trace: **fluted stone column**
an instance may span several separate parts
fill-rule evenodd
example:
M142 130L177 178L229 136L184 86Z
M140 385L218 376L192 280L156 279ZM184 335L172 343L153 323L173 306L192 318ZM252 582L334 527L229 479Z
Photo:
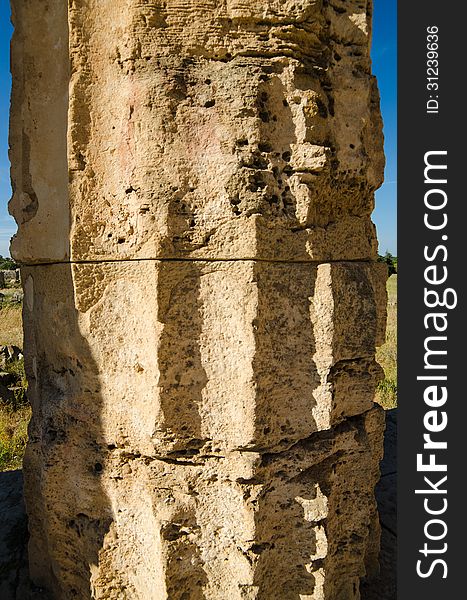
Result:
M30 533L30 561L33 580L57 598L152 600L358 600L360 579L377 569L379 530L374 494L381 456L383 417L372 401L381 370L373 356L385 333L385 267L377 263L375 229L370 219L376 189L381 183L384 164L378 94L369 59L371 4L368 0L155 0L13 0L11 155L14 193L10 208L20 226L11 246L14 257L23 263L25 353L33 415L24 470Z

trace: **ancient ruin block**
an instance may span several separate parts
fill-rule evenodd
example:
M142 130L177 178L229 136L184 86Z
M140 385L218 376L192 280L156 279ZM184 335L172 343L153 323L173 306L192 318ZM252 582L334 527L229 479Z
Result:
M218 456L196 451L158 458L129 453L125 444L107 446L89 445L87 435L78 440L77 451L70 453L70 440L57 436L47 447L47 469L39 461L30 463L29 493L38 488L47 505L55 507L48 520L41 517L44 506L38 503L28 509L35 534L30 545L32 573L36 582L52 590L57 597L89 597L91 587L93 598L214 598L219 599L358 598L359 578L373 573L377 565L379 529L372 483L377 477L382 456L380 439L383 422L381 411L373 410L348 420L331 431L321 433L277 453L233 452ZM33 443L30 448L35 460L44 450Z
M384 162L377 87L369 69L371 3L257 0L217 2L116 0L14 1L13 96L11 124L12 210L19 226L11 251L23 264L26 369L33 412L24 470L32 578L55 598L168 600L358 600L360 579L377 569L379 530L374 494L381 451L383 420L372 399L382 371L375 361L375 346L384 342L386 267L376 262L377 243L370 217Z
M383 155L377 87L370 73L369 44L370 2L336 0L330 3L268 1L228 2L221 7L211 2L145 2L122 0L75 0L67 11L61 2L14 2L15 35L13 45L14 72L12 142L13 178L16 184L12 207L20 229L12 247L17 257L27 262L174 257L221 258L261 258L326 261L376 258L376 239L370 217L374 192L382 180Z
M213 452L260 448L272 451L339 423L343 418L364 412L372 407L374 392L381 371L373 356L378 333L384 325L383 302L378 307L375 298L386 296L380 264L354 263L310 265L247 261L125 261L88 264L36 266L22 269L26 293L24 313L27 344L36 364L30 384L30 398L47 399L41 410L41 424L63 420L66 415L92 426L97 418L101 423L94 439L116 444L121 437L133 452L160 456L192 448Z

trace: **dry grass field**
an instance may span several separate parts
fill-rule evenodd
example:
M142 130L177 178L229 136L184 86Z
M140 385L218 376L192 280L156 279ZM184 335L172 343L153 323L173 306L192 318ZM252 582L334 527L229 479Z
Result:
M376 397L376 401L386 409L396 408L397 404L397 275L392 275L388 280L387 284L388 296L388 316L386 338L386 343L378 349L376 357L385 372L385 377L378 387Z
M6 304L5 307L0 308L0 345L15 345L22 348L23 342L22 319L21 313L22 309L20 305L12 305Z

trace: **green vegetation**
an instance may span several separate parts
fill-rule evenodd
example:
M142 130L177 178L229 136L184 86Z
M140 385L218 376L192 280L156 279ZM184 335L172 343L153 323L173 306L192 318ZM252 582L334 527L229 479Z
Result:
M384 370L385 376L378 386L376 396L376 401L386 409L396 408L397 404L397 275L393 274L387 280L388 304L387 308L388 314L386 337L386 343L377 350L376 359Z
M378 262L383 262L387 264L388 268L388 276L393 276L391 275L397 274L397 265L398 259L392 255L389 251L387 251L384 256L380 255L378 255Z
M9 402L13 410L17 410L27 404L27 399L26 395L27 389L27 381L24 366L24 358L6 363L3 372L10 374L14 383L14 387L13 391L15 399Z
M14 270L18 268L18 266L14 260L10 258L6 257L4 257L0 255L0 270Z

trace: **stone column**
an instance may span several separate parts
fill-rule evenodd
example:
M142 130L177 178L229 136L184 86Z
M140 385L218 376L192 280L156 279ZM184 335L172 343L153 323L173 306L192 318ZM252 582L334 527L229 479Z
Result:
M360 579L377 569L379 530L374 494L381 456L383 417L372 401L381 370L373 357L385 331L385 267L376 263L377 242L370 216L384 167L378 91L370 69L369 46L372 8L370 0L61 0L13 0L11 155L14 193L10 209L19 224L11 252L23 264L25 353L33 415L24 470L30 533L30 561L33 580L58 599L179 600L358 600Z

